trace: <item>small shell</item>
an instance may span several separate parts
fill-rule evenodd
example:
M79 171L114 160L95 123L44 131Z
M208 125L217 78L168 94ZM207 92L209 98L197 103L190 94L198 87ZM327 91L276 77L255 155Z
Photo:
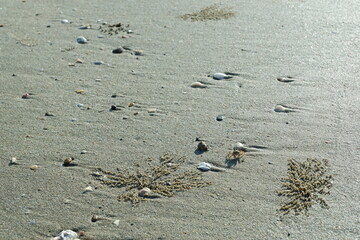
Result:
M85 37L81 36L80 35L77 39L77 43L82 44L86 44L88 41Z
M207 171L211 170L212 165L208 163L204 162L202 162L198 164L197 169L201 170L202 171Z
M94 191L93 187L89 186L85 188L83 193L92 192Z
M61 22L62 24L66 24L69 23L69 20L65 19L62 19Z
M242 150L242 151L246 150L246 147L240 142L238 142L233 145L233 150Z
M150 108L149 110L148 108L148 113L156 113L157 111L157 109L155 108Z
M105 63L102 61L95 61L94 64L97 65L101 65Z
M200 82L195 82L190 85L192 88L206 88L208 87L204 84Z
M63 161L63 166L66 166L64 167L69 166L72 164L72 163L74 159L72 157L68 157L64 159L66 160Z
M206 143L203 141L199 142L199 143L197 147L197 150L202 151L208 151L208 147Z
M30 168L31 170L35 171L40 167L37 165L31 165Z
M62 240L74 240L78 239L78 234L75 232L71 230L65 230L61 232L59 236L60 236Z
M213 79L219 80L232 78L232 76L229 76L223 73L216 73L213 75Z
M114 225L119 226L120 222L120 220L115 220L113 223Z
M9 165L19 165L20 164L14 156L13 158L11 158Z
M152 191L148 188L146 187L144 188L140 190L139 189L138 196L141 197L145 197L149 196L149 195L151 192Z
M86 91L82 89L79 89L74 92L78 94L82 94Z
M274 111L277 112L289 113L290 112L295 112L295 111L291 109L281 105L276 105Z
M134 54L137 56L142 56L145 54L143 53L144 51L140 49L136 49L135 51L134 49Z
M83 60L82 60L78 58L76 61L76 63L83 63Z

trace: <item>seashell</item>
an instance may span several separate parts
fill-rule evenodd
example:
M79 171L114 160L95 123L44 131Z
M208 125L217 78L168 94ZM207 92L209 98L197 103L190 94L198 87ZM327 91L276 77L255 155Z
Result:
M195 82L190 85L192 88L206 88L208 87L204 84L200 82Z
M31 165L30 168L31 170L35 171L39 168L38 165Z
M157 111L157 109L155 108L151 108L147 110L149 114L150 113L156 113Z
M80 35L77 39L77 43L82 44L86 44L88 41L85 37L81 36Z
M86 91L82 89L79 89L74 92L78 94L82 94Z
M66 166L71 166L73 161L74 161L74 158L70 157L69 157L65 158L65 160L63 162L63 166L68 167Z
M82 60L78 58L76 61L76 63L83 63L83 60Z
M95 61L94 64L97 65L101 65L105 63L102 61Z
M94 191L93 187L89 186L85 188L83 193L92 192Z
M211 168L212 167L211 164L204 162L202 162L198 164L197 169L201 170L202 171L209 171Z
M197 150L202 151L208 151L208 147L206 143L203 141L201 141L198 143Z
M82 154L86 154L88 152L85 150L83 150L79 153Z
M290 76L280 76L282 77L277 77L277 80L281 82L292 82L296 80L292 77Z
M291 109L281 105L276 105L275 109L273 110L276 112L282 112L286 113L293 112L295 111Z
M115 220L113 223L114 225L119 226L120 222L120 220Z
M95 222L101 220L112 220L110 218L97 216L98 215L93 215L91 219L91 222Z
M9 163L9 165L20 165L20 164L15 157L12 157Z
M149 196L149 195L152 191L147 187L142 188L144 189L139 190L138 195L140 197L145 197Z
M65 230L61 232L60 235L59 234L61 240L77 240L78 238L78 234L75 232L71 230Z
M145 54L143 53L144 51L140 49L136 49L135 51L134 49L134 54L137 56L142 56Z
M63 24L68 24L69 22L70 21L66 19L62 19L61 22Z
M245 151L246 149L246 147L240 142L238 142L233 145L233 150L238 150Z
M91 25L89 24L85 25L84 25L78 28L82 30L91 29Z
M230 76L224 73L216 73L213 75L213 79L218 80L229 79L233 77L231 76Z

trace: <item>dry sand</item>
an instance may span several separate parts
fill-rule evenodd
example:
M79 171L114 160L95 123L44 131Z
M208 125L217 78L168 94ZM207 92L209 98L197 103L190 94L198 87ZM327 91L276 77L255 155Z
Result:
M81 239L360 239L359 183L360 179L359 148L359 62L358 57L359 33L359 15L355 9L356 1L269 1L227 1L219 6L229 7L236 15L226 20L195 22L182 20L176 16L193 12L218 2L208 1L120 1L116 0L40 1L2 0L0 8L0 54L1 58L0 101L0 181L0 239L49 239L65 229L84 230L86 235ZM224 166L225 156L235 142L266 147L250 153L245 160L225 172L207 172L203 174L205 180L213 182L209 187L176 193L172 198L153 199L133 208L129 202L117 202L118 189L104 187L92 177L93 168L100 167L110 170L117 168L131 168L137 163L145 167L149 157L156 159L166 151L187 157L184 169L195 169L197 163L204 161ZM289 214L284 217L278 210L285 199L275 194L281 187L281 178L286 176L288 159L304 160L309 157L328 159L334 182L330 195L324 197L330 209L323 209L316 205L309 211L309 216ZM102 21L129 24L133 34L108 35L97 31ZM223 71L237 72L242 74L229 80L217 81L206 76ZM128 52L112 55L112 50L121 46L144 50L144 56L136 56ZM199 155L195 154L197 136L206 139L211 150ZM273 111L278 103L290 107L296 112L282 113ZM78 166L62 167L62 161L72 155ZM93 214L120 221L118 226L111 220L91 222ZM195 89L189 86L196 81L210 83L207 88ZM295 82L278 82L276 77L289 75L295 78ZM81 45L75 41L78 36L85 36L90 43ZM16 157L21 165L7 165L12 157ZM125 107L118 111L108 111L113 104ZM94 192L82 193L88 185L96 188ZM220 113L226 117L221 122L214 120ZM93 29L79 30L85 24L91 24ZM157 108L155 116L148 113L149 108ZM28 99L20 98L24 93L32 93ZM35 171L29 169L34 163L40 167ZM126 107L131 102L136 102L138 107ZM94 61L104 61L104 65L95 65ZM62 24L61 19L68 19L70 24ZM84 94L75 94L78 89L85 90ZM84 63L74 63L79 57ZM47 111L55 116L44 116Z

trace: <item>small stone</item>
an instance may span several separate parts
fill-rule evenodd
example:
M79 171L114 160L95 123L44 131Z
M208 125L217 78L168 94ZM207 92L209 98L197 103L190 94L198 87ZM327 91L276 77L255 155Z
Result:
M80 44L86 44L88 41L85 37L81 36L80 35L77 39L77 42Z
M222 115L218 115L216 118L217 121L222 121L225 117Z
M83 60L82 60L78 58L76 61L76 63L83 63Z
M102 61L95 61L94 64L97 65L101 65L105 63Z
M119 226L120 222L120 220L115 220L113 223L114 225Z
M79 89L74 92L78 94L82 94L86 91L82 89Z
M12 157L9 163L9 165L19 165L20 164L15 157Z
M148 113L156 113L157 111L157 109L155 108L150 108L152 109L148 109Z
M112 51L112 53L116 54L120 54L123 53L124 49L120 47L121 48L117 48Z
M88 152L85 150L83 150L79 153L82 154L86 154Z
M55 115L49 112L47 112L46 111L45 116L53 116Z
M120 110L121 109L116 106L116 105L112 105L110 109L110 111Z
M208 147L206 143L203 141L199 142L199 143L197 147L197 150L202 151L208 151Z
M85 30L87 29L91 29L91 25L89 24L85 25L82 26L78 28L80 29Z
M208 87L204 84L200 82L195 82L190 85L192 88L204 88Z
M65 160L63 161L63 165L64 167L73 166L73 164L74 158L70 157L69 157L65 158Z
M30 95L28 94L30 93L26 93L22 95L23 100L24 99L28 99Z

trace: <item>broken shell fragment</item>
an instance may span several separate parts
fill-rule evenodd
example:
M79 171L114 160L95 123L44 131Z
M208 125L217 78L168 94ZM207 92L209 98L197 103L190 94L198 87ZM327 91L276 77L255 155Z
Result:
M197 167L197 169L201 170L202 171L209 171L211 168L211 164L205 162L201 162Z
M208 151L208 147L206 143L204 141L200 141L197 147L197 150L202 151Z
M89 186L85 188L83 193L92 192L94 191L93 187Z
M31 165L30 168L31 170L35 171L39 168L38 165Z
M233 150L240 150L245 151L246 149L246 147L240 142L238 142L233 145Z
M66 230L62 231L57 237L52 238L52 240L78 240L78 234L75 232L71 230Z
M148 187L144 187L143 189L139 190L138 195L140 197L145 197L150 196L148 195L152 192L151 191Z
M200 82L195 82L190 85L192 88L206 88L208 87L204 84Z
M12 157L9 163L9 165L20 165L20 164L14 156L13 159Z

